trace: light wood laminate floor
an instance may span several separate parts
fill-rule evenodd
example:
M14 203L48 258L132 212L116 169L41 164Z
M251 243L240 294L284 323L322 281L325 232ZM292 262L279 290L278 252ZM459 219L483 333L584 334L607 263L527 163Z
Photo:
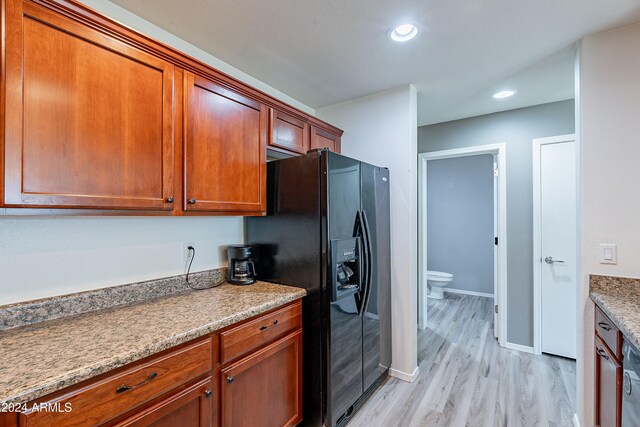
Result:
M444 300L428 300L428 328L418 332L418 357L420 373L414 384L392 378L388 378L347 426L351 427L410 426L571 426L576 406L575 361L547 355L538 356L506 349L499 346L493 335L493 299L489 298L446 293Z

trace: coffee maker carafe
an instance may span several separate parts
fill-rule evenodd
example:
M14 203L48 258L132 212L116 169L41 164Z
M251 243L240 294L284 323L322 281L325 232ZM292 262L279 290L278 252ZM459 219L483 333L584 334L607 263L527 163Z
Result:
M252 247L244 245L229 245L227 249L228 255L228 275L227 279L228 283L240 285L248 285L254 283L256 275L255 268L252 258Z

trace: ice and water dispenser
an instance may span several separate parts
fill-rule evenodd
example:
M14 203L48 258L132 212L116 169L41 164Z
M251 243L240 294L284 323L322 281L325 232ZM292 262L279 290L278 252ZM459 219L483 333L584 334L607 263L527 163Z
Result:
M336 301L359 292L361 288L361 280L360 239L358 236L352 238L331 240L331 254L332 280L332 300Z

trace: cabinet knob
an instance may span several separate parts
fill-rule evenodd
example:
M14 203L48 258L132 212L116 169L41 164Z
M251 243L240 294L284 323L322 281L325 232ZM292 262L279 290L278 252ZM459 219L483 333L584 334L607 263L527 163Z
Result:
M174 202L174 198L172 197L168 197L166 200L167 203L172 203Z
M206 390L204 394L206 398L211 398L213 394L212 390Z
M196 199L194 198L190 198L188 201L189 204L194 204L196 203Z
M230 384L234 382L234 377L232 376L228 376L227 378L227 382Z

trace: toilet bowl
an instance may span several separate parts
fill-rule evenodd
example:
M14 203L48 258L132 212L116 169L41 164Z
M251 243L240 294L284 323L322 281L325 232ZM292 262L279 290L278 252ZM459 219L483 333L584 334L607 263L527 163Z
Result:
M428 298L437 299L444 299L444 287L449 286L447 285L453 281L453 275L449 273L437 271L427 271L427 281L429 288Z

